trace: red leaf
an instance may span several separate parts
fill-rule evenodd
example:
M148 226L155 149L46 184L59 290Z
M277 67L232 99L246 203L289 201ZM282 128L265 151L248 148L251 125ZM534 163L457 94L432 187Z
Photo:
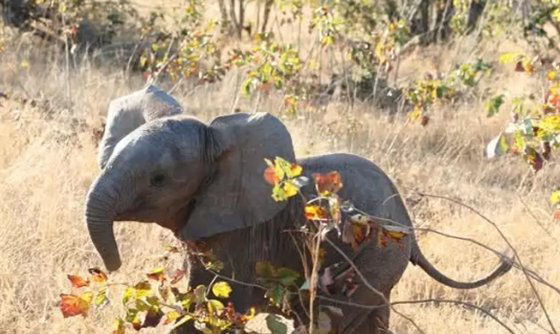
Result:
M73 287L78 288L84 287L89 285L89 280L85 280L81 277L76 275L67 275L67 276L71 283Z
M98 268L91 268L87 270L92 276L92 280L97 283L103 284L106 283L107 279L107 275L102 271Z
M90 306L90 303L86 300L79 296L68 294L60 294L61 300L59 307L62 313L65 318L79 315L86 316Z
M317 192L321 195L325 196L329 196L330 194L338 192L343 186L342 179L339 173L335 171L325 174L314 173L313 176L316 186Z
M275 169L272 167L268 167L264 172L264 178L268 184L274 185L278 183L280 181L275 172Z
M515 69L516 72L525 72L525 69L523 65L522 61L518 61L516 64Z
M142 328L152 327L156 327L159 323L161 320L163 315L161 312L157 312L150 310L149 310L146 315L144 321L142 325Z

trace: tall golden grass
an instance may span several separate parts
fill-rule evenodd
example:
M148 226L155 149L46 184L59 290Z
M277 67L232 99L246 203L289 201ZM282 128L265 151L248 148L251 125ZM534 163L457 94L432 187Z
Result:
M119 288L111 289L112 305L85 318L64 319L56 305L59 294L69 290L66 273L85 274L88 267L102 265L88 237L83 216L85 193L97 173L95 130L100 128L110 99L142 87L142 78L123 74L122 69L103 63L103 56L81 59L67 74L62 55L47 48L35 50L22 38L18 47L13 45L0 59L0 91L8 95L8 99L0 98L0 276L0 333L108 333L114 316L119 315ZM432 116L428 127L408 123L405 116L393 116L367 105L348 106L334 101L323 109L305 114L283 116L293 135L299 156L338 151L353 152L369 158L383 168L394 180L408 201L417 226L475 239L499 250L506 249L505 243L489 225L467 209L445 201L418 197L416 191L454 197L478 209L494 221L513 243L525 264L554 284L560 285L560 224L552 219L552 211L547 202L548 194L560 180L559 169L555 161L535 176L520 159L505 157L490 162L483 157L484 144L503 127L507 114L488 120L482 110L482 102L474 95L467 102L444 108ZM455 290L441 285L411 265L393 292L392 301L434 298L468 301L490 311L519 333L546 333L549 327L541 309L523 274L515 269L486 287L468 291ZM158 265L165 246L176 242L170 233L153 224L119 223L116 228L124 265L111 279L118 282L138 280L144 272ZM457 280L475 280L493 269L498 259L494 255L476 245L426 233L419 233L418 238L425 255L440 269ZM440 303L395 306L411 318L427 333L506 333L504 329L489 317L457 305ZM205 120L232 110L235 100L243 110L253 110L254 101L238 98L234 75L220 83L191 90L179 89L173 93L189 112ZM401 74L412 77L451 63L444 55L462 55L461 48L441 48L415 53L403 61ZM509 91L539 91L533 81L524 79L520 74L497 71L488 86L502 85ZM545 306L556 326L560 329L560 296L548 288L537 285ZM415 333L414 327L405 319L393 314L390 328L396 333ZM276 112L279 99L273 96L260 101L259 110ZM496 56L496 50L487 47L484 56ZM149 334L166 332L161 328L144 331Z

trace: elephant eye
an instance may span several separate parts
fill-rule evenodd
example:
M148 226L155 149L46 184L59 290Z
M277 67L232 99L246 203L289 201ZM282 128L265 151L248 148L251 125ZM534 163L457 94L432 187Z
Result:
M150 181L151 186L158 187L162 186L164 183L165 179L165 175L160 173L153 175Z

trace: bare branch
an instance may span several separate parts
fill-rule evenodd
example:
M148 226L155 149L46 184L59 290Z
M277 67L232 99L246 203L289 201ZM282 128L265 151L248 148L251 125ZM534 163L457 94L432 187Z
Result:
M530 276L524 266L518 253L516 249L495 222L494 222L473 207L466 204L458 200L444 196L439 195L435 195L419 192L418 193L420 196L441 199L451 202L466 208L480 217L494 228L514 253L515 258L519 263L520 267L526 278L546 318L553 333L558 334L547 310L541 297L532 281Z

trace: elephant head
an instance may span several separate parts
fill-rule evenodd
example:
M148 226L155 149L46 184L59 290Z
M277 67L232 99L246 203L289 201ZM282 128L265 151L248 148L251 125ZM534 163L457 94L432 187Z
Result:
M291 138L285 126L277 119L269 114L261 113L251 115L241 113L217 118L209 125L187 116L168 117L145 124L128 135L118 143L105 168L93 183L87 196L86 219L91 239L109 271L120 268L121 262L113 231L113 221L127 221L154 222L171 229L183 239L194 240L258 224L271 218L287 204L275 202L270 195L270 187L264 180L262 176L266 166L264 159L279 156L295 161Z
M171 96L154 85L149 85L144 88L122 97L112 100L109 105L106 124L103 137L100 144L98 156L98 163L100 168L104 168L117 143L128 134L143 124L159 118L180 114L183 112L181 105Z

